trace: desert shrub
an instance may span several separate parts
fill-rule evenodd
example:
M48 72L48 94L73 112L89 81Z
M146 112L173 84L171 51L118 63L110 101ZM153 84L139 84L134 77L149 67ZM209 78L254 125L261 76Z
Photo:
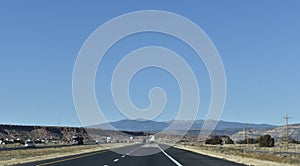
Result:
M257 144L258 142L258 140L253 138L250 138L246 139L237 141L238 144Z
M234 144L234 141L230 138L229 138L225 140L225 144Z
M244 140L237 140L236 143L239 144L245 144L247 142Z
M213 137L215 138L210 138L205 141L205 144L217 145L218 144L222 145L222 139L218 137Z
M253 138L248 138L248 140L247 140L249 144L257 144L258 142L258 140Z
M13 140L15 141L13 142L18 143L22 144L24 141L20 139Z
M43 143L41 139L36 139L35 142L36 144L40 144Z
M298 140L293 139L289 142L291 143L300 144L300 141Z
M14 141L12 140L4 140L3 142L6 144L14 144Z
M268 135L264 135L259 138L258 141L260 147L274 147L275 143L275 142L274 138L270 137L272 136L270 135L266 134Z

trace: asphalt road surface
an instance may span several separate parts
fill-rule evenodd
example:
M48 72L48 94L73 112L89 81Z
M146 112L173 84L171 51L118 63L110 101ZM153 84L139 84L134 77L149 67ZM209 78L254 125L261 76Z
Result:
M143 145L141 144L137 144L119 148L118 147L117 151L122 153L116 153L112 151L108 150L101 151L88 153L84 154L65 157L24 164L21 166L29 166L34 165L43 166L47 165L52 166L115 166L113 165L122 166L148 166L180 166L184 165L191 166L197 166L201 165L208 166L239 166L243 165L232 162L203 155L184 150L179 149L171 147L166 150L166 145L148 144ZM154 152L158 152L151 155L140 156L136 156L139 155L148 154Z

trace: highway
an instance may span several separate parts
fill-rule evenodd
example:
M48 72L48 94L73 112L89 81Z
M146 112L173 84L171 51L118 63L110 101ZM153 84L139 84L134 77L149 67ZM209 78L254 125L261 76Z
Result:
M196 166L202 165L209 166L241 166L243 165L224 160L203 155L184 150L179 149L171 147L165 150L166 145L151 144L137 144L128 146L115 149L121 153L117 153L109 150L100 151L77 155L46 160L42 161L35 162L23 164L20 166L30 166L32 165L43 166L47 165L52 166L64 166L68 165L73 166L80 166L84 165L89 166L109 166L113 165L122 166L120 165L128 166L126 165L135 166L147 166L145 165L154 166L183 166L181 165ZM156 151L157 153L150 155L140 156L140 155L152 153Z

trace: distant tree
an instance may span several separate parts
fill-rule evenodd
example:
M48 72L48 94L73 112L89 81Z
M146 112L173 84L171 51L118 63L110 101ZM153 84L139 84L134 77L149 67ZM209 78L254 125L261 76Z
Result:
M247 142L248 140L248 144L257 144L258 142L258 140L253 138L248 138Z
M214 138L210 138L205 141L205 144L217 145L218 144L222 145L223 143L221 142L223 142L221 138L219 137L212 137Z
M300 141L298 140L293 139L289 142L291 143L298 144L300 144Z
M258 139L250 138L244 140L245 144L257 144L258 143Z
M41 144L42 143L41 139L35 139L35 143L37 144Z
M258 143L258 139L253 138L250 138L246 139L237 141L238 144L257 144Z
M227 138L225 141L225 144L234 144L234 142L231 138Z
M13 142L18 143L22 144L24 141L20 139L13 140L15 141Z
M275 143L275 142L274 138L270 137L272 136L268 134L266 135L262 135L264 136L259 137L258 142L260 147L274 147Z

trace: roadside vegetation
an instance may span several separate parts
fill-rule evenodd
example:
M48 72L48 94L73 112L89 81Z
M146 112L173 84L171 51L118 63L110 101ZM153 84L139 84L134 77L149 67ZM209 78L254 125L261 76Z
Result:
M274 162L283 164L292 165L299 165L300 161L300 144L298 144L298 141L292 141L288 144L288 150L284 141L277 142L269 135L263 135L256 139L251 138L234 142L233 143L232 139L220 136L213 136L209 138L204 141L190 141L178 142L177 145L178 147L189 150L195 150L195 152L204 153L216 157L223 158L243 163L242 161L247 160L244 164L250 164L249 161L258 160ZM254 165L262 165L260 164L252 164Z
M274 147L275 143L275 142L274 138L270 137L272 136L270 135L266 134L268 135L264 135L258 138L258 143L260 147Z

